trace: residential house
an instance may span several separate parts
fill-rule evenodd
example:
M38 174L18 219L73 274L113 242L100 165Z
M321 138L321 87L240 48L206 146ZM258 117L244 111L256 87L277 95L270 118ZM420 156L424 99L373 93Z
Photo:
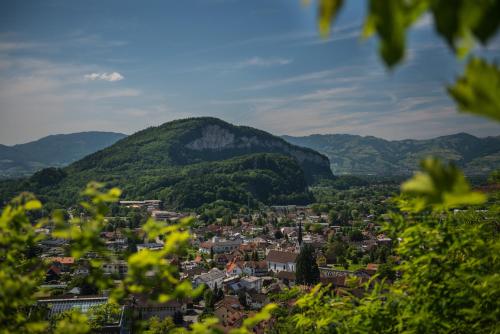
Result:
M244 241L240 238L228 239L217 237L213 237L209 242L205 242L201 243L199 251L202 253L209 254L212 252L215 254L225 253L229 253L239 248L239 247Z
M112 275L112 274L116 274L122 277L126 275L128 271L128 266L126 261L121 260L117 260L117 261L106 262L102 264L102 268L105 274Z
M253 276L247 276L249 277L244 277L240 279L240 284L247 290L254 290L258 292L261 290L263 281L262 278Z
M239 301L238 297L234 296L225 296L222 300L217 303L214 308L214 314L219 320L221 325L228 327L238 327L242 325L243 320L246 316L242 306Z

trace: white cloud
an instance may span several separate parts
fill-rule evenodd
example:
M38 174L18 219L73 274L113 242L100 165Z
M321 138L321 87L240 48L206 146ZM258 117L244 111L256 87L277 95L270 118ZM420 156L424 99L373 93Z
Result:
M23 42L11 41L0 41L0 52L7 52L20 50L31 49L37 47L38 47L42 44L36 43Z
M124 79L124 76L117 72L108 73L104 72L102 73L96 73L86 74L84 77L85 79L94 81L96 80L100 80L112 82L119 81Z
M291 63L293 59L281 58L269 58L253 57L249 59L248 59L237 64L236 63L236 67L242 68L245 67L250 67L254 66L261 67L266 67L278 65L286 65Z
M263 58L256 56L251 58L245 59L241 61L235 62L225 62L208 64L192 68L191 68L185 72L213 71L216 71L221 73L225 73L249 68L264 68L276 66L282 66L287 65L293 62L293 59L288 58L276 57Z

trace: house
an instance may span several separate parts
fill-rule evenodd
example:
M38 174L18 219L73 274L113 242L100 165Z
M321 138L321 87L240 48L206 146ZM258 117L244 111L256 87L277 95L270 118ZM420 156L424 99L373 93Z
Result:
M222 325L226 327L238 327L242 325L243 320L246 316L242 306L239 301L238 297L234 296L225 296L222 300L217 303L214 308L214 314L219 320Z
M49 260L49 262L56 266L63 272L67 272L71 270L71 269L75 264L75 259L72 257L51 257L47 259Z
M143 295L134 295L132 298L132 309L135 315L142 320L147 320L153 317L157 317L161 320L167 317L173 317L177 313L182 313L182 314L186 312L186 304L182 303L177 300L170 300L166 302L162 303L150 300L147 296Z
M275 250L271 250L266 257L266 261L268 266L268 270L275 272L284 271L295 272L296 266L296 259L298 255L297 253L282 251Z
M295 285L296 281L296 277L295 272L280 271L277 275L278 280L279 280L285 285L290 287Z
M54 263L58 263L64 266L73 266L75 263L75 259L72 257L52 257L47 259L49 260L49 261Z
M253 291L251 291L246 293L247 304L249 305L251 309L258 310L259 310L264 306L269 303L269 299L267 295L262 293L260 293Z
M151 213L152 218L158 221L165 221L163 222L172 221L176 221L186 216L185 214L177 213L178 212L165 211L157 210L153 210Z
M74 275L78 276L80 275L85 276L89 275L90 271L88 266L87 264L83 264L81 265L75 269L74 274Z
M322 252L318 252L320 253L316 256L316 262L318 266L318 267L322 267L326 266L327 262L327 260L325 256L324 256Z
M45 281L48 283L52 282L56 282L61 278L62 272L59 266L53 265L51 265L47 271L46 274Z
M377 236L377 244L380 245L390 245L392 243L392 239L383 234L381 234Z
M137 244L137 250L138 252L144 249L147 249L151 251L159 250L163 249L163 247L164 245L160 243L146 243L142 244Z
M368 263L366 267L366 272L371 275L375 275L379 267L379 265L374 263Z
M213 237L210 241L204 242L200 244L199 250L201 253L210 254L212 251L214 254L229 253L239 248L239 247L243 242L242 238L226 239L218 237Z
M241 260L237 262L231 262L226 265L226 273L228 276L232 276L236 275L239 276L243 274L243 269Z
M212 268L209 272L198 275L195 276L193 280L193 285L196 287L201 285L204 284L213 290L216 286L221 288L223 280L227 277L226 276L225 272L220 270L216 268Z
M107 262L102 264L102 268L105 274L111 275L113 274L117 274L121 277L125 276L127 274L128 270L128 266L126 261L120 260L116 260L118 261Z
M250 276L255 276L259 277L266 276L268 273L268 269L266 261L247 261L243 262L243 273Z
M253 290L257 291L257 292L261 290L263 281L261 278L253 276L248 276L250 277L244 277L240 279L240 284L247 290Z
M232 259L234 257L229 254L217 254L214 256L214 260L217 266L223 266L227 265Z

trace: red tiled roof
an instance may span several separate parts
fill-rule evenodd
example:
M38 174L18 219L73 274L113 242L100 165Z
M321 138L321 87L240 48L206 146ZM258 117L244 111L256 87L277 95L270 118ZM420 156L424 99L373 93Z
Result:
M288 252L273 250L271 250L266 257L266 261L271 262L286 263L291 262L295 262L298 255L297 253Z
M48 259L52 262L56 262L67 265L74 264L75 261L73 257L53 257Z

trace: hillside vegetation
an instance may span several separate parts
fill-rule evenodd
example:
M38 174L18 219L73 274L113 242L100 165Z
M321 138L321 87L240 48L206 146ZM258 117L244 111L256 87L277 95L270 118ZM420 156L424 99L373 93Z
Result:
M125 134L109 132L101 132L94 131L90 132L86 132L67 134L51 135L32 142L11 146L0 145L0 178L7 178L27 176L31 175L40 169L51 167L63 167L88 155L111 145L126 136Z
M434 156L454 163L459 166L469 175L487 175L496 169L500 168L500 136L483 138L478 138L469 134L461 133L453 135L445 136L426 140L405 140L391 141L370 136L364 137L355 135L339 134L313 135L301 137L283 136L284 139L293 144L310 148L322 153L328 156L334 174L386 175L409 175L418 169L419 161L427 156Z
M243 204L303 204L313 199L307 187L323 179L333 179L328 158L310 149L298 147L268 133L248 127L238 127L214 118L193 118L170 122L157 127L148 128L128 137L105 149L90 155L62 169L46 169L36 173L31 178L18 181L5 181L1 188L3 200L16 192L26 190L33 191L46 202L68 205L75 203L80 189L91 180L104 181L107 185L122 187L125 198L132 199L157 198L164 200L167 206L174 208L194 208L217 201L226 201Z

